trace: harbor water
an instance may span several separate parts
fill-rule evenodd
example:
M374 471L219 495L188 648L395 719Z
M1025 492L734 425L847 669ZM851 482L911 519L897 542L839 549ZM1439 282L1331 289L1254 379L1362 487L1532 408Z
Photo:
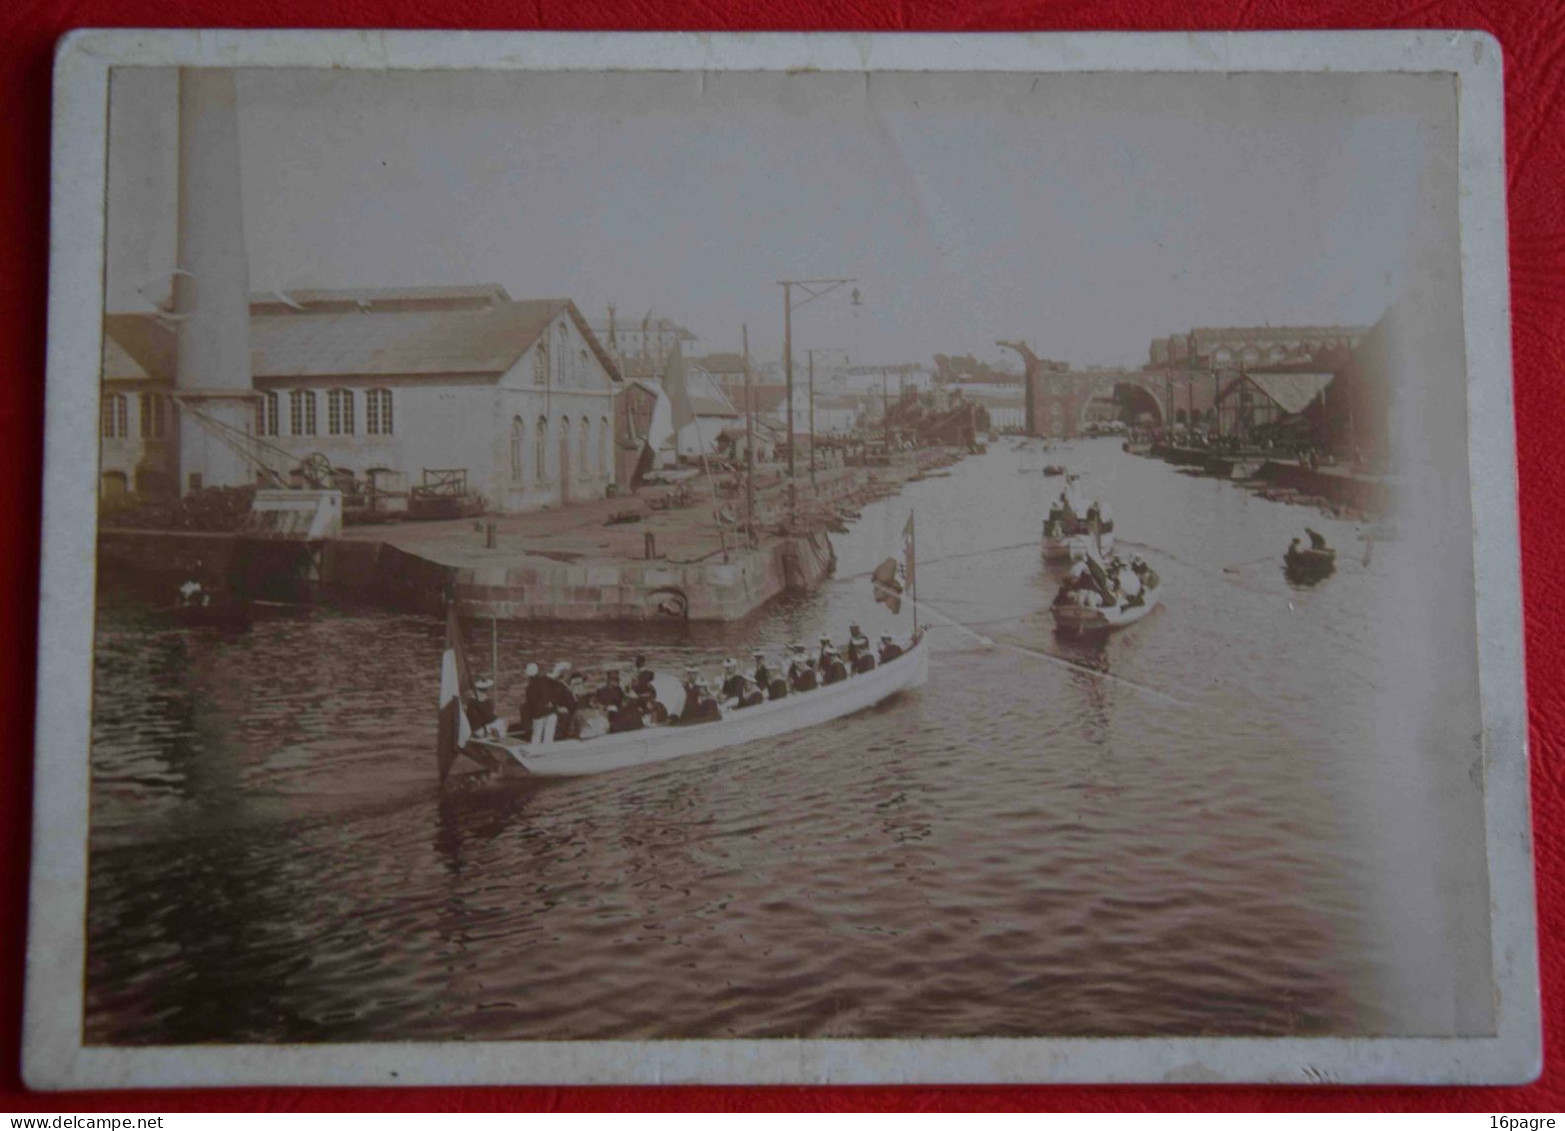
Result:
M836 578L733 627L465 624L470 661L487 672L495 634L501 713L514 715L526 662L567 659L588 670L644 652L666 670L846 634L849 623L906 636L913 620L874 602L868 577L916 514L920 619L933 644L929 684L848 719L767 741L591 778L436 786L434 747L443 621L365 609L261 620L245 632L158 626L142 600L103 580L97 634L85 1039L96 1044L579 1038L1436 1034L1486 1029L1488 960L1470 579L1457 564L1446 605L1403 583L1428 550L1415 533L1370 546L1365 527L1122 452L1116 440L1079 441L1045 452L1004 442L867 509L837 545ZM1142 553L1163 578L1163 607L1107 640L1058 636L1048 609L1063 571L1040 560L1040 524L1062 481L1040 474L1045 462L1063 462L1112 507L1122 553ZM1309 524L1340 548L1337 574L1309 589L1288 584L1281 553Z

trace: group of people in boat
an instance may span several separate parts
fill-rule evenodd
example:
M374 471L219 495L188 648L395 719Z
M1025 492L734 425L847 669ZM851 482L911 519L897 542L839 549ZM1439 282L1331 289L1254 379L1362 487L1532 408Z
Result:
M1113 522L1099 500L1092 500L1082 512L1078 512L1079 500L1073 499L1071 487L1066 487L1051 506L1047 524L1049 532L1056 537L1064 537L1096 529L1106 533L1113 530Z
M1310 543L1309 549L1322 552L1329 552L1330 548L1324 536L1311 528L1306 527L1305 531ZM1287 555L1291 558L1296 556L1302 551L1301 538L1295 537L1291 540Z
M1115 553L1101 563L1093 557L1077 562L1057 593L1054 603L1058 605L1072 604L1089 608L1134 607L1146 603L1148 593L1159 584L1158 575L1140 555L1134 555L1127 561Z
M607 666L595 682L563 660L546 673L534 662L525 667L527 683L515 726L497 716L492 679L476 679L464 706L474 736L518 739L538 744L569 739L586 739L662 725L688 725L721 720L725 713L841 682L902 656L904 649L888 633L876 648L857 624L852 624L846 648L839 650L829 636L821 636L819 650L813 654L802 644L792 644L784 658L776 661L761 649L753 652L753 667L746 671L733 657L724 661L721 675L709 681L695 665L685 668L682 704L672 707L659 698L656 675L645 655L638 655L628 677L620 665Z

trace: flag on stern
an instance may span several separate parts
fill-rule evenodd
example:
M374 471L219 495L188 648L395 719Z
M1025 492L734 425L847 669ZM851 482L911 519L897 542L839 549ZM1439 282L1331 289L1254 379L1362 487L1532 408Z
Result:
M902 594L911 591L914 578L914 519L911 513L902 533L903 562L899 562L895 556L888 557L873 570L871 576L875 600L886 605L893 616L900 613Z
M454 602L449 602L444 653L442 659L438 722L437 761L439 778L443 785L453 763L472 736L464 705L471 686L471 679L463 645L463 640Z

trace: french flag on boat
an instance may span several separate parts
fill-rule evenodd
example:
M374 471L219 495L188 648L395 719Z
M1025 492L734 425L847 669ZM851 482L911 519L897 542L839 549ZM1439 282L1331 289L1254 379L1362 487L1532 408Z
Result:
M445 645L442 661L438 721L437 762L440 782L444 784L453 763L471 738L471 730L464 706L472 685L455 603L451 601L448 605Z
M903 593L908 593L910 597L915 585L915 543L914 516L911 511L901 536L902 562L898 561L896 556L888 557L873 570L871 576L875 601L885 604L894 616L900 613Z

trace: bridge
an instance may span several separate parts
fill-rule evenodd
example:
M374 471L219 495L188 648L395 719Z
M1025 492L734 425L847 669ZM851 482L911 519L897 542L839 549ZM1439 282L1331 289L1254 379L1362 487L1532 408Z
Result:
M1068 436L1084 431L1089 424L1117 420L1133 423L1149 417L1153 427L1164 427L1171 412L1175 424L1205 418L1212 410L1216 393L1214 377L1208 372L1181 370L1101 369L1068 370L1039 358L1023 341L1000 341L996 345L1016 351L1024 361L1027 434L1045 436Z

